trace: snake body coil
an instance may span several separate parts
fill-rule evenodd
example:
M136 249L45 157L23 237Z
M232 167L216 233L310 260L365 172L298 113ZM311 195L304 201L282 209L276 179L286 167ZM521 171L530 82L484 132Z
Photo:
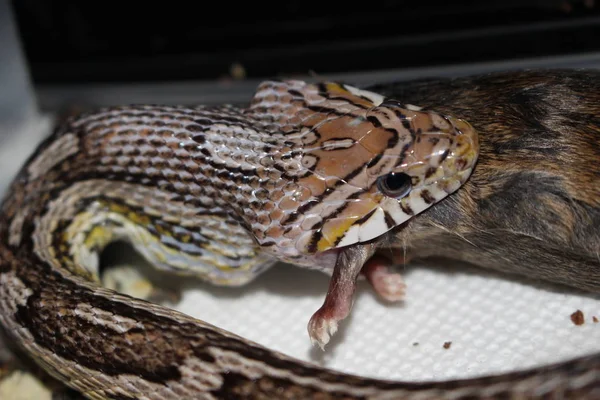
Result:
M297 361L175 311L100 287L97 275L98 253L110 242L124 238L159 269L196 276L219 285L239 285L248 282L278 260L330 272L335 285L322 308L308 325L312 340L324 345L348 310L343 309L351 297L355 278L391 231L458 189L471 174L478 154L477 135L468 122L399 103L376 94L333 83L311 85L296 81L262 83L249 108L141 106L114 107L74 118L63 125L37 149L16 178L3 203L0 219L0 323L7 336L52 376L92 399L345 398L519 398L542 393L589 394L597 384L599 360L594 357L545 369L463 381L417 384L380 381L340 374Z

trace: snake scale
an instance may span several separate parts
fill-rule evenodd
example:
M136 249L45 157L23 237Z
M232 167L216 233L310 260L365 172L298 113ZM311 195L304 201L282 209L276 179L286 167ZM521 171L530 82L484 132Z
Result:
M331 274L331 285L322 308L309 321L309 336L323 347L350 310L355 283L361 272L381 296L395 298L402 295L402 282L387 267L380 250L397 246L390 232L459 189L468 179L478 159L478 133L464 120L400 102L369 91L331 82L311 84L293 80L263 82L248 108L141 105L108 108L70 118L39 146L15 179L2 204L0 220L0 323L7 337L47 373L90 399L464 399L579 398L599 396L600 357L593 356L542 368L496 376L453 381L422 383L381 381L334 372L280 354L174 310L102 288L98 276L98 255L110 242L125 238L158 269L200 278L218 285L243 285L280 260Z

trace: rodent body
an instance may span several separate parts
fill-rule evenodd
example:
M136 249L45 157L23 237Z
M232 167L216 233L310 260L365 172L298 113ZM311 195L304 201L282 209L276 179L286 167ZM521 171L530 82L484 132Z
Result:
M480 143L480 155L473 174L462 189L436 206L412 219L397 230L395 245L406 247L410 260L435 257L448 258L503 272L513 273L594 292L600 291L600 71L550 71L509 72L471 77L384 85L368 88L382 94L468 120L478 132Z

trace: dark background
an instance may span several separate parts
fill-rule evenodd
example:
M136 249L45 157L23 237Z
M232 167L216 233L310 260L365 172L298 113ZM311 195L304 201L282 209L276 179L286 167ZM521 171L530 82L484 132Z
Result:
M232 75L232 66L238 64L238 77L253 78L375 70L517 59L527 57L573 54L600 50L600 8L594 1L532 0L362 1L280 1L276 3L211 1L167 2L13 0L12 4L34 83L52 84L107 82L140 82L221 79Z

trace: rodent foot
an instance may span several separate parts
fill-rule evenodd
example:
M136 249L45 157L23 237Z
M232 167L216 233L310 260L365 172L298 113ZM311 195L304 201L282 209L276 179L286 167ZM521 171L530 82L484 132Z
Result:
M366 278L377 294L386 301L395 302L402 300L405 295L406 284L405 284L401 274L390 270L390 262L387 258L380 256L374 256L366 263L361 272Z
M337 332L338 326L338 320L332 317L327 317L327 310L322 307L311 317L308 326L309 336L313 345L318 345L323 351L325 346L330 340L331 337Z

